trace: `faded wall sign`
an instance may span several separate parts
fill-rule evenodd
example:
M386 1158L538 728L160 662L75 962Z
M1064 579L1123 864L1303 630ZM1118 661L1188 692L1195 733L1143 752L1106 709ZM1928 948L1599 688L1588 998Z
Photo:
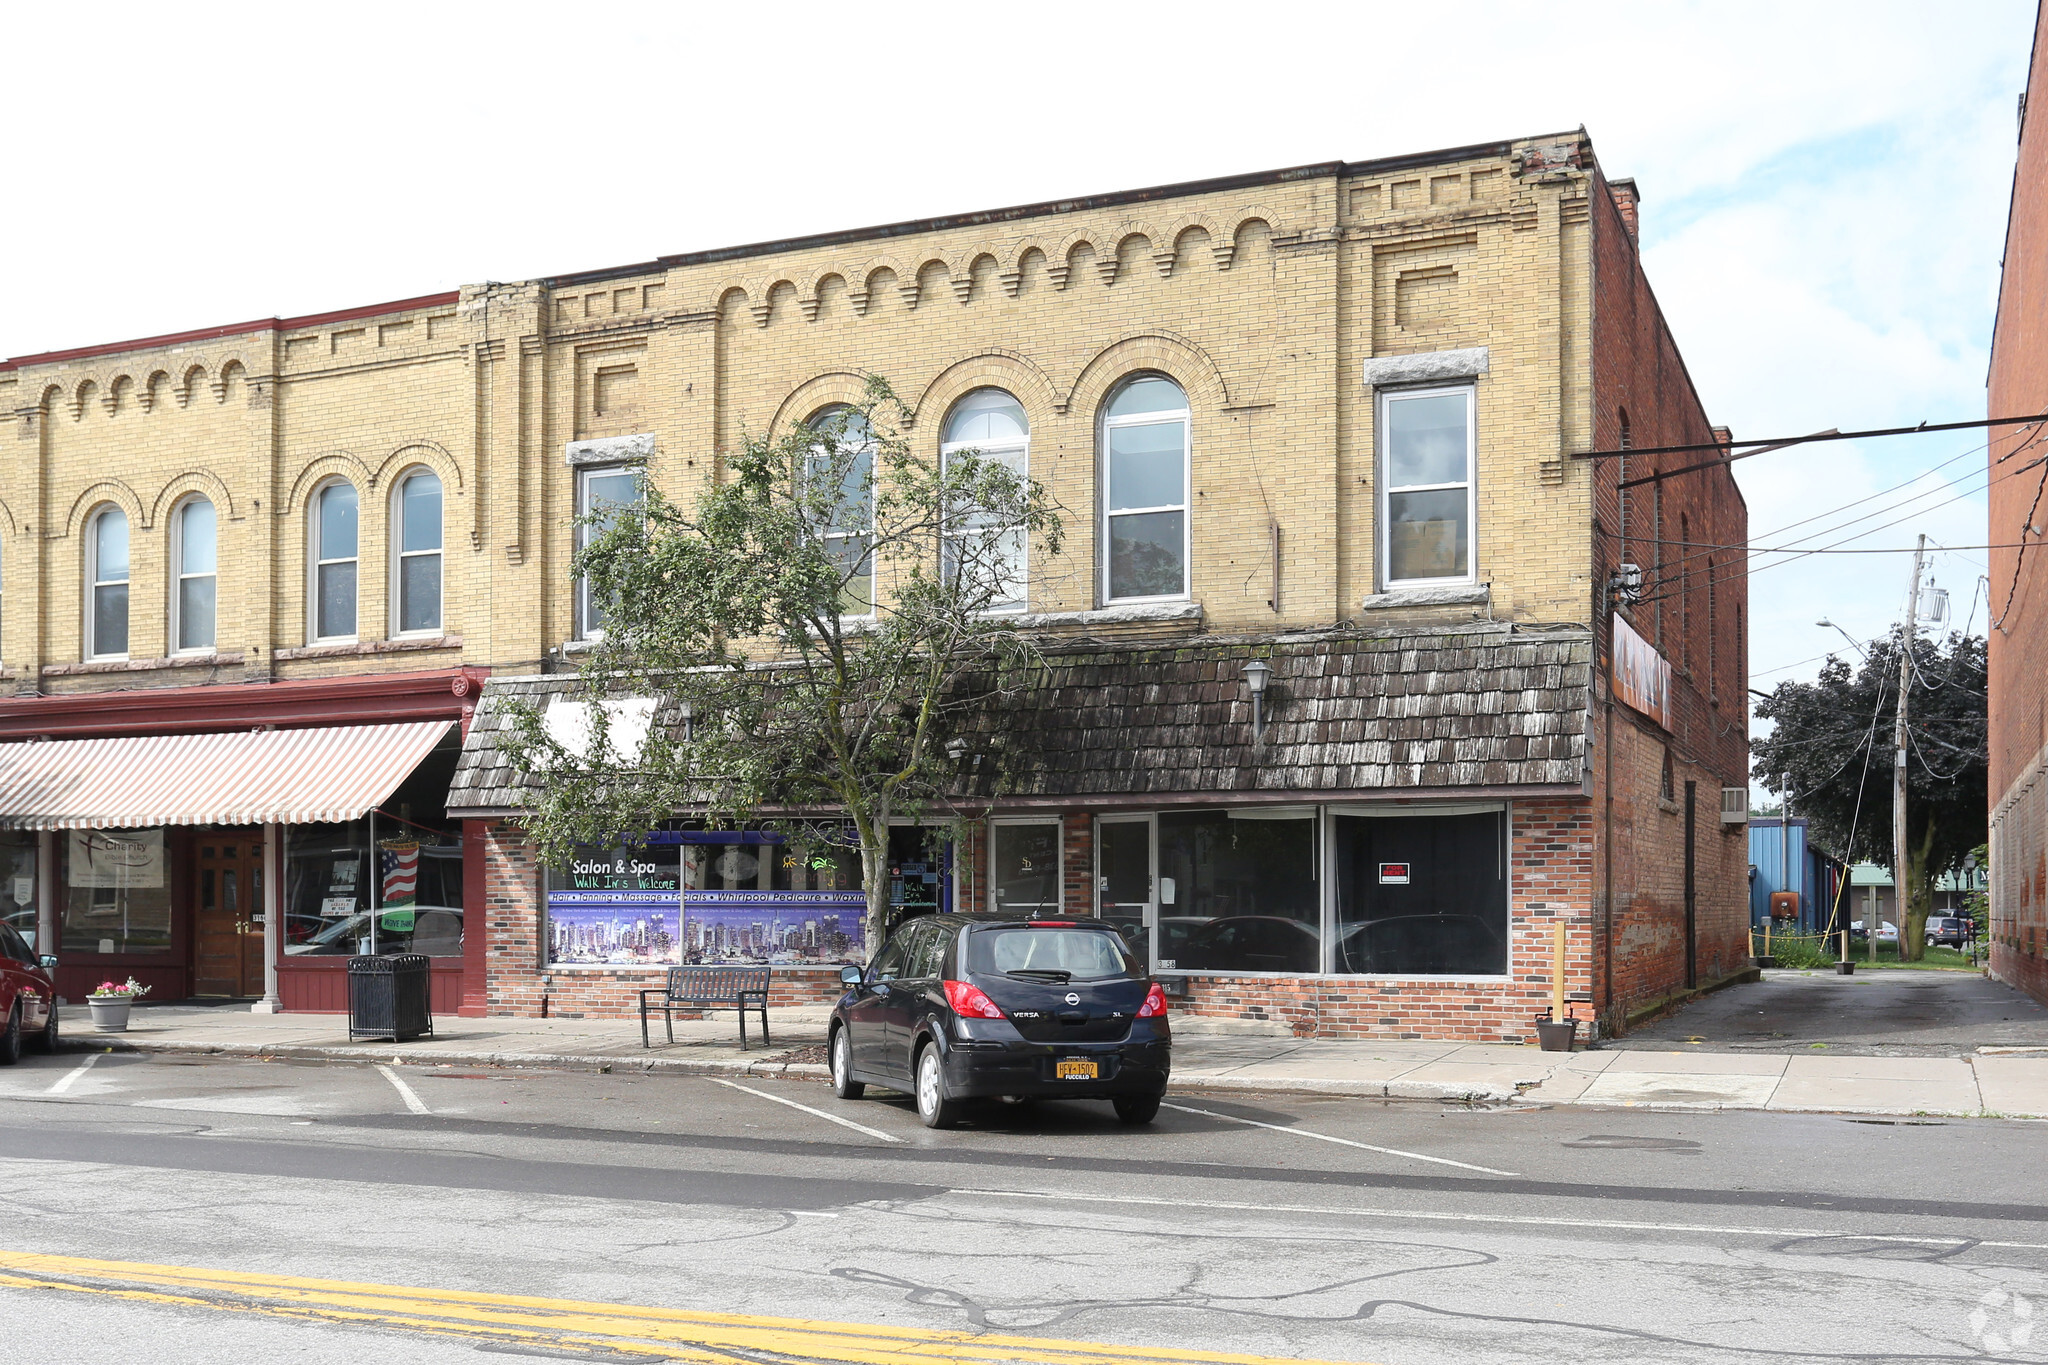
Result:
M1612 616L1611 683L1616 698L1656 721L1667 730L1673 728L1670 693L1671 683L1671 665L1650 643L1637 634L1621 616Z

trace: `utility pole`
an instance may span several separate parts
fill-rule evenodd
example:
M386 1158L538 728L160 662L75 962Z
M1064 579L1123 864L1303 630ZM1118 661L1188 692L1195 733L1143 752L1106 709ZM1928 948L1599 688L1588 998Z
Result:
M1917 634L1918 596L1923 569L1926 537L1922 532L1918 540L1903 624L1900 633L1900 663L1894 733L1893 815L1893 875L1895 891L1895 914L1900 938L1899 953L1903 962L1906 932L1907 876L1908 862L1907 805L1908 695L1913 663L1912 650ZM1870 960L1874 966L1878 958L1879 923L1869 925Z

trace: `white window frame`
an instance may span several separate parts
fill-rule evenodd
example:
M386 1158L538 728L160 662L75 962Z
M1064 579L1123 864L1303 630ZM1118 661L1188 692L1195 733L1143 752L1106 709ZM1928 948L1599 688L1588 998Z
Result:
M592 478L630 474L636 479L636 502L645 493L645 468L637 462L581 465L576 470L575 499L575 548L580 551L587 542L590 529L581 522L589 513L589 484ZM604 638L604 628L590 626L588 576L578 575L573 583L574 639L596 643Z
M168 652L174 656L206 655L217 651L219 627L218 569L219 557L219 510L204 494L194 494L181 499L173 509L167 546L169 563ZM202 646L183 646L179 643L183 634L183 584L187 578L212 578L215 584L215 614L213 639ZM184 564L184 519L193 507L202 504L208 506L215 514L214 537L214 571L207 573L188 573Z
M1007 461L1012 456L1016 456L1024 478L1030 478L1030 437L1027 424L1027 434L1021 438L992 441L941 441L940 450L942 474L950 457L959 452L974 451L984 456ZM1030 550L1028 534L1020 527L1017 533L1023 541L1023 551L1015 582L1019 599L1016 605L993 608L986 614L1024 613L1029 609L1030 587ZM1014 394L998 385L983 385L960 396L962 400L987 388L1003 393L1023 407ZM942 429L951 423L953 412L949 407ZM971 510L962 516L975 515Z
M1476 385L1470 383L1382 389L1376 393L1375 427L1377 438L1376 500L1377 550L1380 583L1385 590L1428 587L1470 585L1476 581L1480 542L1477 515ZM1460 483L1390 486L1389 406L1402 400L1462 394L1466 402L1466 478ZM1462 486L1466 494L1467 568L1462 575L1421 579L1396 579L1392 576L1390 499L1393 494L1453 490Z
M1100 599L1105 605L1187 601L1192 595L1192 405L1176 410L1113 417L1108 414L1117 397L1130 386L1145 379L1160 379L1172 383L1186 401L1186 388L1176 377L1156 371L1140 371L1121 378L1103 402L1098 441L1101 497L1098 521L1100 573ZM1182 471L1183 499L1180 504L1112 510L1110 434L1111 429L1164 424L1177 421L1182 427ZM1110 523L1114 518L1179 511L1183 520L1182 565L1182 589L1176 593L1149 596L1113 597Z
M134 624L133 578L134 574L134 527L125 510L117 504L108 503L92 512L85 541L86 562L83 575L86 584L84 619L85 658L90 661L124 660L130 657ZM100 652L96 635L98 589L118 583L129 590L126 612L125 633L129 638L119 652ZM99 579L100 538L105 517L119 514L127 525L129 539L127 572L123 580Z
M387 608L389 617L388 634L389 638L434 638L446 633L446 509L446 482L431 466L417 465L406 470L392 485L388 514L389 535ZM421 476L433 477L441 486L440 544L432 550L410 551L404 550L403 495L410 482ZM432 556L440 561L434 626L409 630L403 629L403 572L405 559Z
M312 644L339 644L356 642L360 637L362 617L362 584L361 559L363 526L361 494L348 479L336 477L325 480L316 487L307 505L306 531L307 535L306 572L307 593L306 638ZM356 554L330 560L321 558L320 520L323 501L329 491L345 485L357 494ZM345 634L325 635L320 634L320 570L324 565L348 563L353 566L355 585L354 618L351 630Z
M1056 865L1054 885L1057 900L1054 914L1066 914L1069 910L1065 898L1065 852L1064 821L1058 816L1015 815L990 817L987 832L986 900L991 913L1004 913L1004 908L998 901L996 892L997 880L995 873L996 851L996 830L1001 827L1051 826L1055 833Z

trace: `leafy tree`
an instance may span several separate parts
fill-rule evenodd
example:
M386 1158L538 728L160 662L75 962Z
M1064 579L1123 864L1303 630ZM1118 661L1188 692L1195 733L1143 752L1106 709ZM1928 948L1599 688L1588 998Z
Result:
M1816 842L1850 861L1893 863L1892 741L1899 669L1899 640L1874 641L1860 670L1832 655L1813 683L1783 682L1756 705L1757 716L1776 722L1773 734L1754 743L1754 776L1774 791L1789 794L1795 811L1808 817ZM1984 638L1952 635L1945 640L1913 639L1908 702L1907 869L1893 871L1900 890L1900 950L1903 960L1920 958L1935 880L1958 867L1987 837L1986 659Z
M646 484L638 507L601 509L582 523L588 542L573 562L602 614L603 632L581 666L579 726L551 725L531 707L515 710L514 762L542 778L525 820L543 860L558 866L576 846L637 837L681 816L701 817L714 827L766 826L813 846L857 844L863 857L867 944L879 944L889 905L888 835L892 817L954 817L947 799L965 756L954 740L968 714L1027 682L1043 661L1006 606L1021 600L1024 546L1041 565L1061 552L1063 521L1045 489L1021 471L970 450L939 462L915 453L903 435L906 413L885 381L871 377L860 401L774 436L749 436L687 510Z

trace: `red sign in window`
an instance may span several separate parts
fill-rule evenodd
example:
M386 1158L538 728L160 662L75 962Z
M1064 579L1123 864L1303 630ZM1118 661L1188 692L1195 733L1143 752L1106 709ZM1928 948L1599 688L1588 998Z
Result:
M1379 864L1379 883L1384 884L1394 884L1405 885L1410 883L1410 864L1403 862Z

